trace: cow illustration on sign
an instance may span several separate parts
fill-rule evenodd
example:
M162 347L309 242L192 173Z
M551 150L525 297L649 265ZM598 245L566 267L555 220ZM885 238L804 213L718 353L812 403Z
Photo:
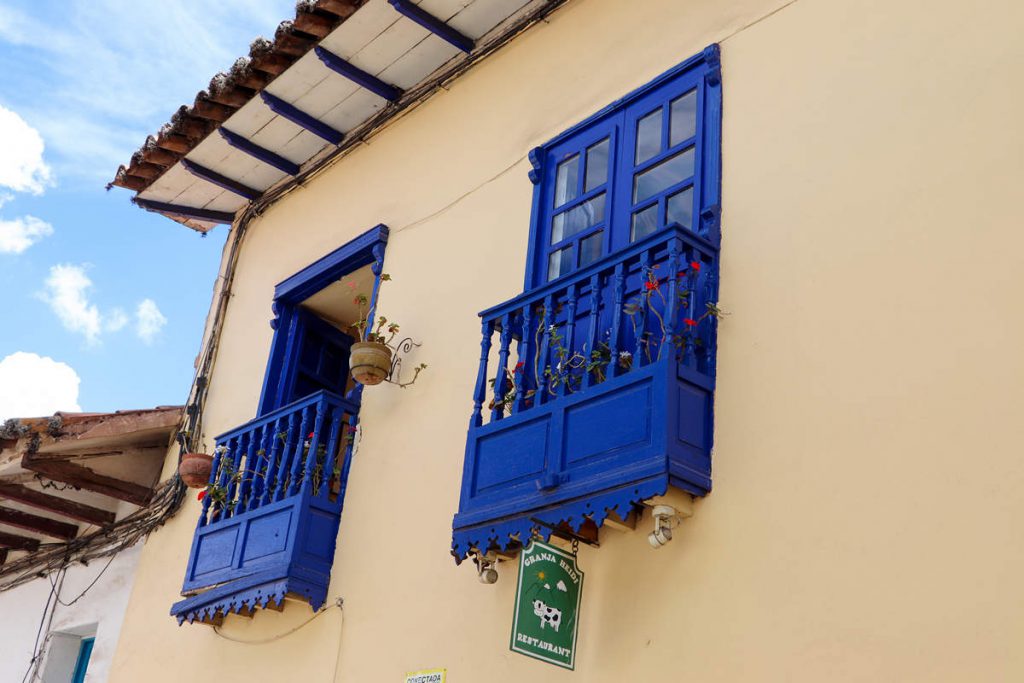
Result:
M521 553L511 644L511 650L571 669L573 668L583 574L578 568L575 554L535 539Z

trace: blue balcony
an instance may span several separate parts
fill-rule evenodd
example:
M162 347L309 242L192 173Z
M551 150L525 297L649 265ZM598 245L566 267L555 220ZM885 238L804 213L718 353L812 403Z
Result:
M317 610L326 599L344 495L358 405L330 392L319 391L219 436L209 491L204 500L188 563L182 594L188 597L172 606L171 614L181 621L217 623L228 613L251 614L256 608L281 607L286 596L302 598Z
M452 553L459 562L473 551L505 550L526 542L532 534L548 535L559 526L577 531L588 522L600 526L611 513L625 519L638 502L665 493L670 485L700 497L711 489L712 396L714 387L718 248L711 241L678 226L670 226L577 272L530 291L482 313L481 357L466 448L460 507L454 519Z

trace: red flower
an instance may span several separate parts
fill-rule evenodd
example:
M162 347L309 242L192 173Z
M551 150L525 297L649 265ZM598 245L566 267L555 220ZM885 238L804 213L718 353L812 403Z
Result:
M697 325L697 321L691 318L687 318L683 320L684 324L688 326L689 327L693 327Z
M699 262L695 261L691 261L690 266L693 271L698 272L699 272L701 268L701 264Z
M524 362L520 361L516 365L513 371L517 373L522 372L524 366Z
M201 501L205 498L207 494L207 491L208 490L204 489L199 492L197 496L197 500Z
M646 290L651 291L659 289L659 281L655 279L645 281L645 286Z
M314 432L311 431L307 436L307 439L312 439L314 436Z

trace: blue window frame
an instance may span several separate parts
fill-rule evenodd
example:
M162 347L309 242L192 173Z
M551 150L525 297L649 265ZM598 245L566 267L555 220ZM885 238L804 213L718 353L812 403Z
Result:
M536 187L525 288L538 287L583 268L667 226L677 224L713 240L717 216L720 91L716 78L707 79L708 64L718 69L718 47L713 46L530 153Z
M278 284L273 295L274 334L256 418L217 436L210 482L218 484L222 496L204 496L182 589L184 599L172 605L171 614L180 621L217 624L227 613L246 613L271 605L282 605L286 595L304 597L316 611L326 598L352 454L353 432L357 424L362 388L348 380L348 351L353 339L308 307L310 298L360 270L372 274L368 317L372 319L380 282L388 234L388 228L380 224Z
M95 638L91 637L82 639L80 645L75 667L72 679L72 683L83 683L84 681L94 644Z
M530 537L578 532L583 526L600 526L611 513L625 520L641 503L674 487L700 497L710 491L719 260L721 78L717 45L703 51L532 152L533 211L523 294L481 312L481 348L465 453L459 509L453 521L452 552L458 562L470 554L517 548Z

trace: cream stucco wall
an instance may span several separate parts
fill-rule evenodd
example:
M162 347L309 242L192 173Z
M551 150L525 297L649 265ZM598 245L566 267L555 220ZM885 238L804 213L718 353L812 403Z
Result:
M194 502L146 543L110 680L121 683L201 677L227 681L398 681L406 670L446 666L450 680L613 681L1016 681L1024 679L1024 458L1024 353L1024 232L1019 229L1024 172L1024 5L1012 0L979 3L896 0L691 0L576 0L254 221L244 242L205 419L210 436L253 417L271 336L267 323L273 285L377 222L392 226L386 269L395 279L382 295L381 309L425 342L415 359L431 366L414 388L367 390L361 416L364 432L352 469L329 596L345 596L344 616L334 609L290 636L260 645L230 643L202 625L179 627L166 613L179 590L198 504ZM456 569L448 553L479 341L476 312L520 292L531 206L525 152L716 40L722 47L724 101L722 302L731 315L720 324L714 488L665 549L652 552L642 534L602 530L601 549L580 548L580 562L587 575L575 674L508 652L515 566L505 564L496 586L479 585L470 564ZM236 639L267 639L307 620L309 609L297 605L248 620L230 616L222 632Z

